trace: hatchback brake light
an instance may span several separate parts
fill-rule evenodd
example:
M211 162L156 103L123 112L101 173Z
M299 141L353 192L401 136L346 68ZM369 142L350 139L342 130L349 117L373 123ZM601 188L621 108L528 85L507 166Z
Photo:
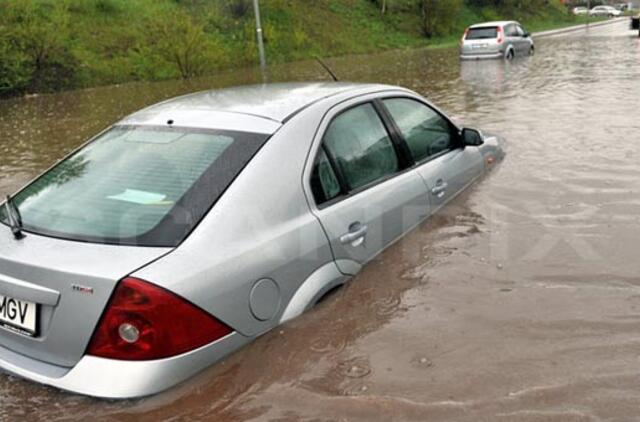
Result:
M469 28L467 28L464 33L461 39L460 44L460 45L464 45L463 44L469 32Z
M201 309L182 298L160 287L142 280L129 277L120 281L113 294L89 344L87 354L100 357L124 360L148 360L165 358L187 352L217 340L233 332L229 327Z
M504 36L503 29L500 27L498 27L497 30L497 43L501 45L504 40Z

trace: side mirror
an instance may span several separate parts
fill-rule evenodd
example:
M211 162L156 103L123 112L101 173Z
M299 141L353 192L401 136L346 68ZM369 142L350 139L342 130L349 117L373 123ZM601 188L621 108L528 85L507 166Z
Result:
M481 146L484 142L484 137L482 133L478 130L469 128L464 128L462 132L462 137L464 141L464 146Z

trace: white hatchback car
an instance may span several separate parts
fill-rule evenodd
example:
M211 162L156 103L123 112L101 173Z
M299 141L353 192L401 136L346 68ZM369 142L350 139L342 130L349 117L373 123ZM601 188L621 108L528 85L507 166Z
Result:
M466 29L461 41L460 48L460 58L464 60L471 59L492 59L503 58L510 60L518 56L522 56L533 55L535 51L535 45L530 33L528 33L517 21L501 21L497 22L490 22L473 25Z

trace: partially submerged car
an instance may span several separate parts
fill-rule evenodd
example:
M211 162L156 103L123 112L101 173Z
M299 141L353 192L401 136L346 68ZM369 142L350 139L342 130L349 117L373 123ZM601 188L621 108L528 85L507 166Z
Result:
M442 112L414 92L394 86L339 83L252 86L193 94L157 104L127 117L101 133L11 197L0 208L0 368L25 378L81 394L109 398L128 398L154 394L179 383L271 329L313 307L326 293L348 281L371 259L474 182L503 157L502 139L457 126Z
M588 14L589 10L587 7L576 7L572 8L572 13L575 15L584 15Z
M500 21L498 22L489 22L473 25L466 29L460 43L460 58L463 60L496 59L502 58L510 60L518 56L534 55L535 51L535 44L530 34L517 21Z
M589 16L614 17L620 16L623 12L611 6L601 5L602 6L597 6L593 8L588 12Z

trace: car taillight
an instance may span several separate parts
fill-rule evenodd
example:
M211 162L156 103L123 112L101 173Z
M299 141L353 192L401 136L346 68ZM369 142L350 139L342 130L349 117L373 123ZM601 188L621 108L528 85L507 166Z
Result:
M501 27L498 27L497 30L497 43L500 44L504 41L504 35L503 31Z
M463 44L468 34L469 30L469 28L467 28L464 33L461 39L460 44L460 45L464 45Z
M100 357L124 360L148 360L165 358L183 353L200 347L228 335L232 330L209 314L182 298L160 287L136 278L124 278L117 286L97 327L89 344L87 354Z

